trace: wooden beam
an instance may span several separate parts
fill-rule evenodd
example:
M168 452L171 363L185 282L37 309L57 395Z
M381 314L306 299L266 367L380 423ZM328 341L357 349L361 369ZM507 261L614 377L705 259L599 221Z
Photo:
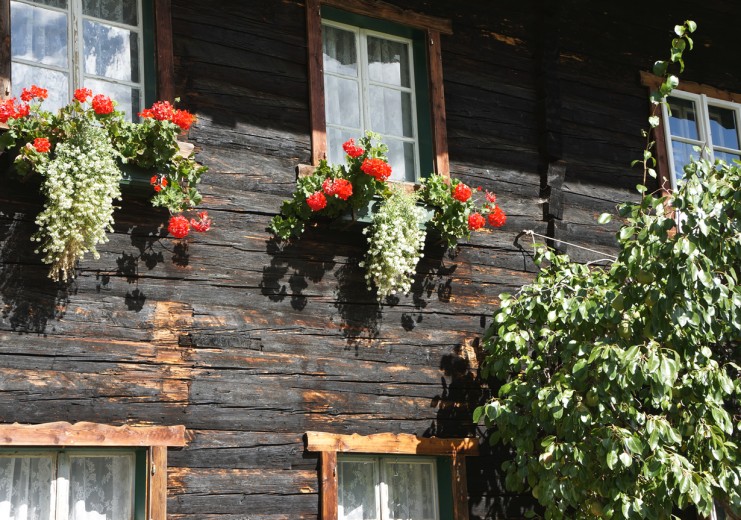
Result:
M741 103L741 94L722 90L712 86L680 79L679 86L675 89L678 90L698 94L704 94L711 98L733 102L737 103ZM640 71L641 84L647 87L657 90L662 83L662 78L646 71Z
M157 82L157 96L158 100L173 102L175 97L174 76L173 40L171 10L171 0L154 0L156 50Z
M449 35L453 33L452 28L452 22L448 19L431 16L404 9L380 0L318 0L323 4L361 15L393 22L416 28L425 30L429 29L441 33Z
M435 30L427 30L427 50L429 77L431 120L432 124L435 172L447 178L450 177L446 122L446 117L440 37L440 32Z
M478 441L474 438L462 438L452 439L419 437L409 434L401 434L383 433L364 436L355 434L347 435L310 431L306 433L308 451L320 452L363 453L396 454L441 455L451 455L455 453L466 455L478 455Z
M338 516L338 489L337 466L337 453L333 451L323 451L320 456L321 503L321 520L337 520Z
M452 486L453 508L453 517L457 520L468 520L469 516L466 465L466 460L465 456L459 453L454 453L451 458L452 468Z
M185 432L185 427L181 425L175 426L134 426L130 425L116 426L87 422L79 422L74 425L66 422L49 423L32 425L12 424L0 424L0 446L66 446L103 447L126 446L177 446L181 447L186 445Z
M149 474L149 511L148 520L166 520L167 496L167 446L155 446L150 449L150 461L148 470Z
M323 70L322 31L320 4L320 0L306 0L306 17L309 93L309 100L311 123L312 165L318 166L321 160L326 159L327 145L324 85Z
M10 4L10 0L0 0L0 99L6 99L10 97L11 89L11 45Z

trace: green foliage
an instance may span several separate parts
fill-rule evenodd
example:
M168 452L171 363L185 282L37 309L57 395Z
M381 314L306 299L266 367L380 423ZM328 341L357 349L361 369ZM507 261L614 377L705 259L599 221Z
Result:
M461 180L453 179L450 183L440 175L434 175L421 181L420 199L436 211L430 223L450 248L455 247L460 239L470 239L470 230L468 224L468 217L477 210L473 196L463 203L452 196L453 191L457 185L461 184ZM488 210L487 206L480 211L485 214Z

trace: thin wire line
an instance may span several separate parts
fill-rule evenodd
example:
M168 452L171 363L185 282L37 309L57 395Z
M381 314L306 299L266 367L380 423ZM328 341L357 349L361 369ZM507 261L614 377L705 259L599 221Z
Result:
M536 236L544 238L550 241L559 242L559 243L574 247L595 253L606 257L610 260L616 261L617 257L600 251L558 239L537 233L532 230L523 230L523 233L530 235L533 239L533 244L535 244L534 236Z

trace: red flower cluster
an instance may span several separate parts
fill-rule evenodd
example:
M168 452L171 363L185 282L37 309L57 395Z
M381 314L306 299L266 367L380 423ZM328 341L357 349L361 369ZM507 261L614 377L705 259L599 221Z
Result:
M42 153L48 153L51 149L51 144L48 138L42 137L34 139L33 146L37 152Z
M37 99L45 100L48 96L48 90L37 86L33 85L29 88L24 88L20 96L21 100L25 102L29 102L33 99Z
M470 199L471 195L472 195L472 191L470 187L463 183L458 183L455 187L452 194L453 198L463 203Z
M16 105L16 98L11 98L0 103L0 123L6 123L11 118L18 119L27 116L30 111L30 106L24 103Z
M114 110L114 106L111 98L102 94L98 94L93 97L92 102L92 107L96 114L102 115L111 114Z
M169 221L168 228L168 232L178 239L184 238L188 235L190 226L189 222L187 218L181 215L177 215L171 217Z
M191 217L190 224L193 229L198 232L205 232L210 229L212 224L212 220L208 216L207 211L202 211L198 213L198 220Z
M144 118L151 118L162 121L171 121L185 131L189 129L196 120L195 116L186 110L175 109L168 101L154 103L151 108L146 109L139 113L139 117Z
M336 196L343 200L347 200L353 193L352 183L345 179L340 178L338 179L334 179L326 178L322 185L323 192L328 196Z
M506 220L506 216L502 209L498 205L493 211L488 214L488 220L489 224L493 227L501 227L505 224Z
M386 181L392 172L391 166L381 158L366 158L361 165L361 170L365 173L374 177L379 181L383 182Z
M93 94L91 89L86 88L81 88L74 91L74 98L81 103L85 103Z
M494 193L490 192L487 190L485 195L486 197L487 202L494 204L496 201L496 196Z
M156 192L159 192L168 185L168 181L166 177L158 175L151 176L150 183Z
M480 229L484 227L486 222L485 218L479 213L475 212L470 215L468 219L468 226L469 230L476 230Z
M306 201L308 205L313 212L319 211L325 208L327 204L326 197L321 191L318 191L307 197Z
M355 145L354 139L352 138L346 142L342 145L344 150L346 154L352 158L357 158L364 154L364 150L362 147Z

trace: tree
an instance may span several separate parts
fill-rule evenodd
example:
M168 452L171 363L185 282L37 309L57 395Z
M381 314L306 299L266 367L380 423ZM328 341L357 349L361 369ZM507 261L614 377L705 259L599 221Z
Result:
M701 515L709 516L716 501L732 515L741 515L741 370L739 366L741 330L741 166L701 160L690 165L680 188L667 199L645 193L640 204L623 204L618 211L625 221L617 236L620 251L617 260L607 267L578 264L547 249L538 249L536 259L542 268L536 280L514 296L504 295L483 344L487 355L482 375L502 381L497 397L475 411L474 421L484 420L492 430L491 440L513 447L513 459L504 463L507 486L514 490L529 489L545 510L545 518L669 518L674 508L685 509L693 504ZM650 170L650 151L643 168Z

